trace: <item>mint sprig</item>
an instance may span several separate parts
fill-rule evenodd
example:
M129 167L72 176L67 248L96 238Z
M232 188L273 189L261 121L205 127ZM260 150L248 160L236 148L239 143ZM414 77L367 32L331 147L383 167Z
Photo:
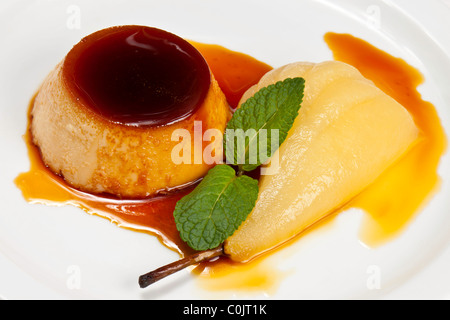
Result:
M234 233L254 208L259 192L258 181L246 175L242 175L244 171L254 170L270 158L285 139L297 116L302 101L305 82L303 78L289 78L259 90L253 97L247 100L234 114L227 126L224 141L224 145L228 164L219 164L210 170L197 187L190 193L177 202L174 212L175 223L182 240L195 250L206 250L216 248ZM278 136L278 144L273 146L271 136L274 128ZM241 144L233 140L237 137L236 133L243 134ZM256 160L251 157L251 150L257 150ZM234 169L231 165L238 165L238 174ZM261 139L263 132L266 136Z
M267 161L284 141L298 113L303 97L304 86L305 82L303 78L289 78L259 90L253 97L243 103L239 109L237 109L232 118L228 123L225 133L224 142L224 147L227 163L239 166L239 169L245 171L252 171ZM275 147L271 143L274 130L278 137ZM239 144L239 138L241 141L245 140L244 144ZM264 138L261 137L264 132Z
M177 203L175 211L175 220L180 232L181 238L192 248L199 250L205 250L214 248L218 246L237 229L242 222L246 219L248 214L253 208L258 196L258 181L247 176L236 176L235 170L228 165L220 164L212 168L196 188L191 193L184 197Z

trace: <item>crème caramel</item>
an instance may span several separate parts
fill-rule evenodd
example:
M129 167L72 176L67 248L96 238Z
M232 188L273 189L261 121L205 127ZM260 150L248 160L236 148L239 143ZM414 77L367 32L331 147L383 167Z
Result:
M139 26L122 26L105 29L89 35L78 43L45 79L36 96L31 112L31 132L34 144L40 149L42 159L51 171L62 176L69 185L82 191L99 194L104 193L119 197L138 198L154 195L162 191L190 184L205 175L211 164L188 161L184 163L175 163L172 158L172 150L181 142L171 137L176 129L185 129L194 135L194 122L201 121L201 128L203 132L209 129L217 129L223 132L230 117L229 105L204 59L192 45L173 34L154 28ZM198 145L191 139L182 142L190 144L193 155L197 147L203 149L206 144Z

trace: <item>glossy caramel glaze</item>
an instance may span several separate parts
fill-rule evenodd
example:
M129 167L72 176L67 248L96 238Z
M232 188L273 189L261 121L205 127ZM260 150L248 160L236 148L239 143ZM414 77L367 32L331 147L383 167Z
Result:
M63 67L63 79L74 96L79 99L86 107L105 118L118 123L137 126L151 126L166 125L185 119L195 113L207 94L210 84L210 71L204 58L190 43L171 33L159 29L142 26L121 26L101 30L82 39L66 56Z
M204 44L195 42L191 42L201 53L207 61L215 78L216 78L230 105L234 109L237 107L244 92L248 90L253 84L257 83L262 76L273 68L271 66L248 55L227 49L221 46L212 44Z

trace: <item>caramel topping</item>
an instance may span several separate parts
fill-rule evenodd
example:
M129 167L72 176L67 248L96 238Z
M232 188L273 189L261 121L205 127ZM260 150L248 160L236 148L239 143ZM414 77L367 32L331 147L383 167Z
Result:
M67 55L63 68L63 77L67 86L76 99L80 100L83 105L107 120L125 125L140 126L157 126L170 124L187 118L195 112L205 97L209 89L211 78L209 67L200 53L189 43L176 35L155 28L140 26L121 26L102 30L94 33L81 40Z

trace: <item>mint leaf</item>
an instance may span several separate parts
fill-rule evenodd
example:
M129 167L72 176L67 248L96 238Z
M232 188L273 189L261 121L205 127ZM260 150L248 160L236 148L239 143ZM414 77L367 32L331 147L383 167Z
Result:
M284 141L298 114L302 100L305 82L303 78L288 78L260 90L252 97L242 104L240 108L236 110L232 118L227 125L224 140L224 147L227 163L239 166L239 170L249 171L253 170L267 161ZM278 133L278 140L276 136Z
M194 190L189 194L177 202L174 213L175 220L177 228L183 241L187 242L190 247L196 250L205 250L214 248L218 246L227 238L232 235L252 210L258 197L258 181L247 176L236 176L235 170L230 166L222 164L210 169L208 173Z
M253 209L258 197L258 181L242 174L245 171L252 171L269 159L285 139L296 118L303 98L304 78L293 78L281 81L262 89L244 103L234 114L227 126L224 141L224 146L228 163L238 165L239 172L238 176L232 167L225 164L217 165L211 169L196 188L189 194L177 202L174 213L175 222L181 238L192 248L200 251L216 248L237 230Z

